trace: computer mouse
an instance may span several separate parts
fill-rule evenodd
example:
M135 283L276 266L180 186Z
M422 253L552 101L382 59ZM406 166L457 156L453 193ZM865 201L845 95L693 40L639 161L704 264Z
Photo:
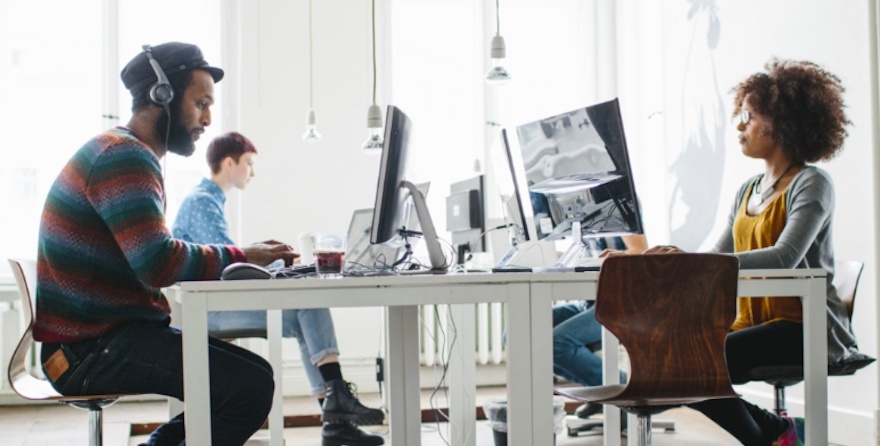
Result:
M273 276L268 270L260 266L254 264L238 262L228 265L222 272L220 279L223 280L240 280L263 279L269 279Z

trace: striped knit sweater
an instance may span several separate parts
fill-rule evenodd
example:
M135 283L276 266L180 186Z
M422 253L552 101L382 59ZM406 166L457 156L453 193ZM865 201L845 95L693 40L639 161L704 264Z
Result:
M105 132L86 143L65 166L48 193L41 221L38 246L35 339L44 342L74 342L97 338L130 321L141 320L161 321L169 317L170 307L160 288L179 281L217 279L225 266L236 261L245 261L245 254L235 246L190 244L173 238L164 220L164 185L158 157L127 129L117 128Z

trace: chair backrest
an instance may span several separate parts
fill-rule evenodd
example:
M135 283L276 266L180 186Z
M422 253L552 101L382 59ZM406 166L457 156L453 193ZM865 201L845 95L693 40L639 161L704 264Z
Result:
M596 311L596 319L616 336L626 348L630 358L631 375L624 391L614 399L629 400L640 406L639 401L655 401L644 405L655 405L657 401L668 401L673 405L680 398L714 398L735 396L730 380L725 355L725 338L735 318L739 263L736 257L718 254L694 254L679 253L610 257L603 263L598 284Z
M863 262L851 261L840 261L835 263L835 272L833 282L838 294L838 296L845 305L849 319L852 320L853 310L858 283L864 267Z
M27 365L28 354L32 349L34 342L33 336L35 287L36 283L36 262L32 260L20 260L10 259L9 262L16 280L21 300L21 310L24 322L24 333L11 358L8 368L8 379L14 391L24 398L32 400L57 399L60 395L47 380L34 377L29 373Z

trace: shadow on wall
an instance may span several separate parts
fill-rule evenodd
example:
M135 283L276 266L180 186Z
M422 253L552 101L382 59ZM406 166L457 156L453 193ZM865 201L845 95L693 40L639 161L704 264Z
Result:
M692 4L687 17L694 24L683 82L682 107L683 148L669 167L669 175L672 181L672 188L669 198L670 243L692 252L699 248L713 227L716 207L719 201L724 163L724 139L726 123L722 96L718 88L713 52L717 47L720 35L720 25L715 0L686 0Z

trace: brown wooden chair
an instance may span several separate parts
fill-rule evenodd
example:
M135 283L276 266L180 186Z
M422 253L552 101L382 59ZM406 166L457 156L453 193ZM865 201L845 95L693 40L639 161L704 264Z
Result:
M64 396L58 393L46 379L36 377L29 371L28 362L28 357L33 348L35 342L33 338L35 288L36 280L36 263L32 260L17 260L9 259L18 286L25 329L22 337L10 360L8 368L8 379L14 391L23 398L36 401L56 401L80 409L89 410L89 445L94 446L101 446L103 441L102 416L102 410L116 401L123 394L79 396ZM42 370L35 372L42 377Z
M556 393L583 402L594 402L614 405L639 417L639 445L651 444L651 415L675 407L705 400L738 397L731 385L725 355L725 338L736 314L738 259L730 255L677 253L611 257L603 263L598 282L596 310L596 319L616 336L627 350L631 364L630 380L625 384L557 389Z
M747 372L747 380L752 381L764 381L774 386L775 392L775 411L780 415L786 415L787 411L785 400L785 388L803 381L803 366L767 366L755 367ZM863 270L864 264L856 261L841 261L835 263L835 272L833 283L840 298L846 306L848 317L851 325L856 293L861 274ZM875 359L861 353L856 353L845 360L828 366L828 376L841 376L852 375L858 370L872 363Z

